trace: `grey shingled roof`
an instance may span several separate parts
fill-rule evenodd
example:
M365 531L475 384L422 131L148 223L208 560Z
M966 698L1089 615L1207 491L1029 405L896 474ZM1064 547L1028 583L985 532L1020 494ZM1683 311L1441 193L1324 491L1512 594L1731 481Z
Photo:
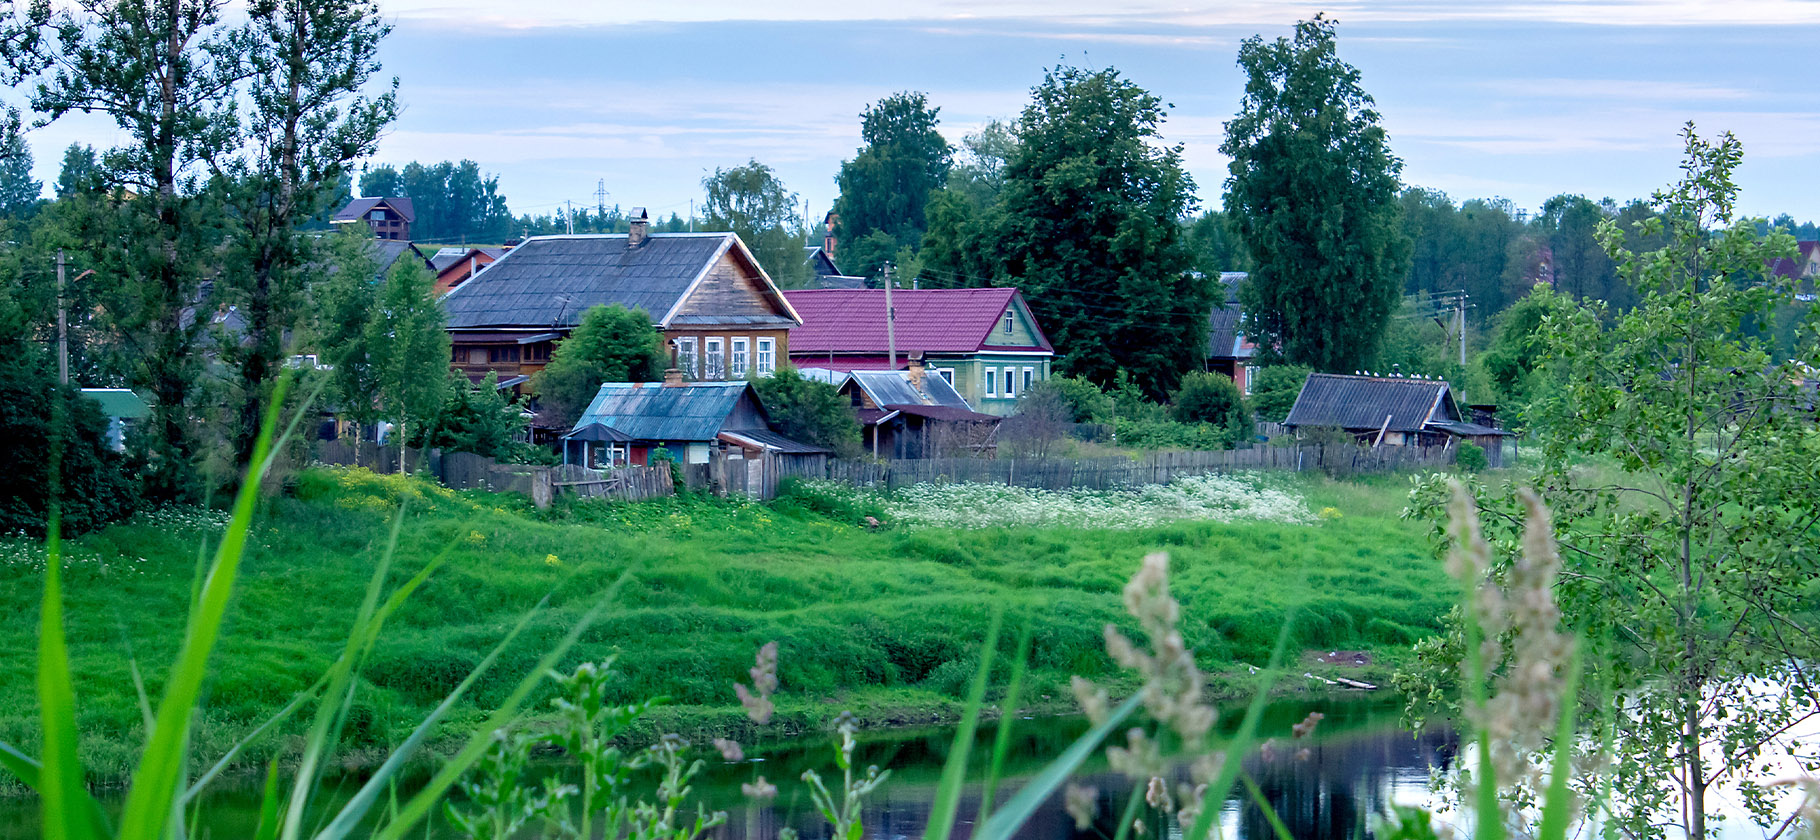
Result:
M1242 311L1239 304L1238 286L1248 275L1244 272L1221 272L1220 281L1225 291L1224 305L1216 307L1211 311L1210 317L1207 354L1209 358L1233 358L1236 345L1240 332Z
M1418 432L1434 421L1457 421L1459 414L1446 381L1401 378L1314 374L1308 377L1284 425L1292 427L1336 427L1344 429L1375 431L1385 427L1386 415L1391 419L1386 430L1397 432Z
M651 234L639 247L628 250L626 234L534 237L514 248L469 281L448 292L442 299L451 329L499 326L574 326L591 306L617 304L646 311L656 323L665 316L696 280L735 239L733 234Z
M635 440L658 441L713 441L750 385L744 381L696 383L667 387L660 383L604 383L587 409L575 425L577 430L598 422Z
M971 410L965 399L954 390L943 377L930 373L924 376L923 390L919 391L911 385L907 370L855 370L848 374L877 406L924 405L935 405Z

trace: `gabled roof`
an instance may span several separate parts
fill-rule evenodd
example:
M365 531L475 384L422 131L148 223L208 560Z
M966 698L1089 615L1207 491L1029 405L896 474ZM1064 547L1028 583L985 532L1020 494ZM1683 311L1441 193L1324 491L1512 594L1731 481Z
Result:
M506 252L475 277L451 290L442 298L450 329L520 326L574 326L591 306L617 304L646 311L657 325L669 326L679 305L724 254L733 253L752 267L761 280L764 295L773 298L784 315L763 317L763 323L792 326L797 322L788 302L734 233L653 233L638 247L628 248L626 234L535 236Z
M669 386L659 383L604 383L574 428L580 430L596 423L620 433L632 440L663 441L711 441L716 439L728 417L751 388L748 382L708 382Z
M500 247L446 247L438 250L430 259L431 268L439 274L452 266L465 262L472 256L484 256L496 261L507 249Z
M133 391L121 388L85 388L81 390L82 395L97 402L103 416L130 419L139 419L149 416L150 410L146 402Z
M900 359L917 350L927 353L973 353L988 347L994 329L1008 306L1024 307L1020 293L1011 287L964 289L893 290L892 299L895 317L895 346ZM789 345L791 354L848 353L882 354L887 348L884 289L815 289L785 291L785 296L803 319L803 326L791 332ZM1032 316L1030 322L1039 344L1018 349L1054 351Z
M429 262L411 241L403 240L395 240L375 239L371 241L378 270L377 277L381 279L387 276L400 258L409 253L428 266Z
M804 247L807 260L810 264L812 272L818 276L840 276L842 273L822 246L814 245L808 245Z
M943 406L971 410L964 398L941 376L929 373L924 376L921 390L912 385L907 370L856 370L844 375L876 405L882 407L913 406Z
M354 199L340 210L331 218L331 222L342 223L360 220L373 208L382 204L396 212L407 222L414 222L415 215L412 199L405 197L367 197Z
M1291 427L1334 427L1353 430L1367 429L1417 433L1436 421L1459 421L1460 413L1446 381L1391 377L1354 376L1316 373L1308 377L1284 424Z
M1215 306L1210 315L1207 354L1209 358L1249 358L1255 355L1256 350L1240 331L1242 316L1238 295L1238 287L1248 275L1244 272L1221 272L1220 281L1225 290L1224 306Z

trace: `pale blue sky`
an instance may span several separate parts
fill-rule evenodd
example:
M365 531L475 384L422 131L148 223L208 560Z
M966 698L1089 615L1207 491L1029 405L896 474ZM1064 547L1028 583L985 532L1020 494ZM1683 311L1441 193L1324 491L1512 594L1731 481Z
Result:
M817 216L835 199L834 174L858 145L858 113L867 103L897 90L924 90L942 110L943 128L953 140L991 118L1015 118L1045 68L1061 60L1098 68L1112 66L1172 104L1164 137L1181 144L1205 205L1217 206L1225 171L1217 148L1240 95L1235 53L1242 37L1286 35L1294 21L1324 7L1340 21L1341 56L1362 69L1364 87L1375 96L1407 183L1442 189L1457 199L1502 196L1530 209L1560 191L1624 200L1645 195L1676 177L1679 124L1693 118L1703 132L1735 131L1745 143L1742 204L1746 212L1820 219L1820 1L1599 0L1508 2L1425 0L1316 5L1270 1L1110 4L1080 0L973 4L927 0L868 0L826 5L742 2L608 3L567 0L381 0L397 27L382 51L386 72L400 76L405 112L379 151L382 162L472 158L499 178L515 212L547 212L567 199L591 205L599 178L616 204L686 214L705 171L755 158L772 166ZM55 152L75 137L108 143L106 127L73 123L42 130L32 139L46 177L54 176Z

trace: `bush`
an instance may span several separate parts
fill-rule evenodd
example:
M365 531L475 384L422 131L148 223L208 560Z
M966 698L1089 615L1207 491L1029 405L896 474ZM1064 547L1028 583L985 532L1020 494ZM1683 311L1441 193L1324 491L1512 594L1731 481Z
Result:
M1274 365L1257 370L1253 373L1250 405L1258 419L1281 424L1286 419L1311 371L1309 367L1297 365Z
M57 386L45 352L22 341L0 352L18 354L0 361L0 462L9 465L9 479L0 490L0 532L42 535L46 528L51 477L48 454L54 437L62 437L59 504L61 528L65 536L84 533L133 514L140 497L128 474L125 459L106 445L107 420L93 400L83 397L74 386ZM53 428L53 403L61 397L66 411L61 435Z
M416 437L414 445L475 454L510 462L523 444L518 440L528 422L521 407L497 387L497 374L489 372L481 384L475 385L462 373L451 371L448 378L448 390L438 414Z
M661 376L667 357L661 333L653 329L650 316L642 309L628 309L617 304L611 307L597 305L588 309L570 337L557 346L547 366L536 375L535 387L543 406L565 425L572 424L586 409L604 382L653 381Z
M842 457L855 457L862 451L860 428L849 401L831 384L802 377L794 367L785 364L772 376L752 380L759 399L777 432L796 441L830 449Z
M1065 404L1071 413L1071 423L1111 423L1115 414L1115 404L1113 398L1091 381L1081 377L1053 377L1035 386L1030 393L1051 392Z
M1186 424L1163 418L1148 418L1120 419L1115 425L1118 445L1137 449L1158 450L1216 450L1231 448L1232 437L1228 430L1217 428L1207 424Z
M1458 446L1456 457L1456 464L1460 469L1471 472L1478 472L1487 468L1488 464L1487 457L1483 448L1471 442L1463 441Z

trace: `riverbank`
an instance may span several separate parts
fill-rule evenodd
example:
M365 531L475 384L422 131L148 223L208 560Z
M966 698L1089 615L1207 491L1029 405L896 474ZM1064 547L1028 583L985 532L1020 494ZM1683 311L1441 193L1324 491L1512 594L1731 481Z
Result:
M544 515L510 496L454 493L411 480L345 471L310 471L266 507L256 528L193 740L201 758L218 755L315 679L338 652L401 501L408 507L388 586L395 586L446 549L448 563L391 619L367 664L345 741L351 765L394 744L474 666L517 619L548 595L549 605L449 717L436 740L452 744L525 674L542 650L624 575L611 613L584 636L567 664L616 656L622 699L665 696L675 704L651 718L653 730L736 735L744 725L730 691L760 644L775 640L781 648L780 721L766 737L816 731L844 709L875 726L939 723L955 716L992 611L1003 608L1010 626L1033 629L1029 704L1045 712L1072 709L1067 677L1115 678L1103 651L1102 626L1127 623L1117 594L1145 552L1170 551L1186 639L1210 672L1241 682L1247 665L1262 664L1291 607L1297 650L1349 649L1368 653L1375 664L1354 678L1381 684L1409 642L1437 628L1451 591L1417 524L1400 522L1401 480L1340 484L1307 477L1290 487L1314 514L1306 523L1181 521L1127 530L1069 527L867 528L846 512L788 498L767 506L685 498L633 504L566 505ZM83 750L97 785L120 781L134 760L140 722L128 664L130 650L155 695L180 633L200 543L218 533L219 517L193 512L146 517L84 538L71 547L66 599ZM0 626L0 740L37 752L31 621ZM15 616L36 615L41 577L27 544L0 546L0 608ZM242 764L257 767L290 742L295 726L247 751ZM1001 640L1007 656L1016 632Z

